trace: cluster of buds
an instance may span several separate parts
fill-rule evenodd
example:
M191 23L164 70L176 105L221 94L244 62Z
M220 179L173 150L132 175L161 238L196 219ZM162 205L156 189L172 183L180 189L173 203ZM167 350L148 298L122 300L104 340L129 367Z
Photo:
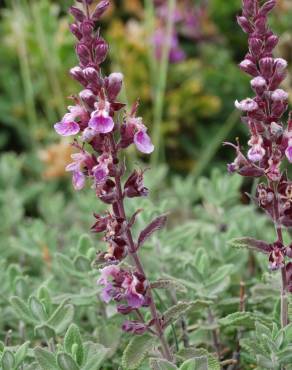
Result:
M269 216L273 220L277 234L277 241L271 245L263 242L258 249L269 255L269 266L271 270L282 270L283 293L287 291L290 283L292 285L291 266L285 264L286 257L292 257L291 248L284 246L283 241L282 228L292 226L292 184L282 166L286 159L292 164L292 114L288 119L288 125L283 122L288 108L288 95L280 86L286 75L287 62L283 59L273 57L273 50L278 42L278 38L269 28L267 22L268 15L276 5L276 0L267 0L263 4L258 0L243 0L243 10L242 15L238 16L237 20L242 29L248 36L249 50L244 59L239 65L242 70L251 76L251 87L255 94L254 97L235 102L236 108L243 112L242 121L249 129L250 137L248 144L249 148L245 155L238 141L236 145L229 143L224 143L232 146L236 151L236 157L233 163L227 165L230 173L236 172L243 176L263 178L265 182L259 183L256 190L255 201ZM287 316L283 308L283 323L287 325ZM282 297L284 303L285 293Z
M125 162L120 160L121 151L134 144L140 152L149 154L155 149L141 118L136 116L138 104L134 103L130 111L126 111L125 105L118 101L118 96L122 88L123 78L122 73L111 73L108 77L102 74L101 65L105 60L109 47L100 34L97 22L109 6L109 1L103 0L94 7L94 0L79 0L80 5L69 9L75 20L69 27L77 40L75 49L80 64L70 70L70 75L82 85L82 92L71 97L74 103L68 110L61 121L54 126L57 133L62 136L73 136L74 140L72 144L76 151L72 156L73 161L65 169L71 172L74 189L80 190L89 182L100 200L110 206L110 210L104 215L95 214L95 223L92 227L93 232L104 233L103 240L108 246L106 251L98 253L96 262L101 268L101 276L97 283L102 288L101 299L106 303L113 301L117 303L117 311L122 314L129 314L134 310L141 320L125 321L122 330L141 335L147 329L160 338L165 358L172 359L167 343L163 338L163 330L145 273L137 252L143 240L163 223L159 220L149 225L140 239L135 243L131 230L140 209L128 220L125 212L124 199L147 196L148 190L144 185L144 170L135 170L123 181L126 171ZM138 309L149 306L152 318L147 325ZM129 255L133 258L134 266L123 267L123 260ZM155 326L153 331L149 326Z
M198 40L203 38L201 21L206 17L206 7L203 3L195 6L192 1L186 0L182 0L177 3L174 9L173 14L169 15L169 5L167 1L163 0L157 0L154 2L156 9L156 13L158 24L154 34L153 40L155 48L156 59L161 60L163 47L167 41L167 24L170 15L172 17L172 21L174 25L172 34L170 39L169 62L172 63L178 63L186 59L186 55L180 44L179 35L182 34L183 36L192 40Z

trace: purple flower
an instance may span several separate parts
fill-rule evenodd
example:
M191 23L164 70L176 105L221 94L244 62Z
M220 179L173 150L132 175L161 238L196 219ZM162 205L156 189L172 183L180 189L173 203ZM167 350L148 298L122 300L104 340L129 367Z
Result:
M273 92L272 91L271 98L272 100L276 102L284 102L288 100L288 93L281 89L278 89Z
M172 63L176 63L180 62L186 58L184 51L180 48L179 43L178 37L176 33L172 33L174 34L171 37L170 44L169 57L169 61ZM155 47L155 54L157 59L160 60L162 56L162 51L163 47L167 41L166 36L166 31L162 28L158 28L160 29L157 29L154 35L153 40Z
M101 109L98 106L98 109L94 111L91 115L91 118L89 122L88 126L94 130L98 133L107 134L105 133L110 133L114 128L114 123L113 119L109 115L108 103L107 105Z
M288 145L285 151L285 154L289 162L292 163L292 138L290 138L288 142Z
M142 153L149 154L153 152L154 150L154 145L153 145L149 136L146 129L142 129L135 134L134 138L134 142L138 150L142 152Z
M134 309L141 307L147 303L145 296L147 287L147 283L144 277L140 274L136 272L133 273L122 269L115 265L110 265L101 270L101 276L97 284L104 285L104 289L102 291L101 298L108 302L113 299L118 302L122 301L122 300L127 302L127 307Z
M235 107L240 110L245 112L249 112L254 111L257 109L258 109L258 104L252 99L248 98L239 102L237 99L235 102Z
M75 190L80 190L84 187L85 183L85 176L83 172L83 168L85 164L90 157L89 153L84 152L80 152L82 153L75 153L71 155L73 162L66 166L66 171L73 172L72 181Z
M65 114L61 122L55 124L54 127L57 133L62 136L70 136L75 135L80 132L80 127L76 120L79 116L79 118L85 113L84 109L81 106L78 105L74 106L69 106L68 108L70 112Z
M137 322L139 321L125 321L122 326L122 330L126 332L131 333L138 335L140 335L144 334L147 330L147 326L143 323Z
M107 179L109 172L108 167L104 164L100 164L93 168L93 173L95 182L97 185L103 183Z

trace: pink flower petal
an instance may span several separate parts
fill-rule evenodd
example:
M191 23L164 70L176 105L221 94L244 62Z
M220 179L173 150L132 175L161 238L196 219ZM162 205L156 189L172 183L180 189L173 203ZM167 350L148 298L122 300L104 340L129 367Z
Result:
M79 124L73 121L69 122L67 122L63 121L65 122L60 122L55 124L54 127L55 131L60 135L63 136L67 136L76 135L80 130Z
M113 119L109 116L101 115L96 115L91 118L89 122L89 127L93 129L98 133L108 133L112 131L114 127L114 123Z
M72 180L73 186L75 190L80 190L84 187L85 183L85 175L80 171L74 171L73 174Z
M138 150L142 152L143 153L148 154L152 153L154 149L154 145L153 145L149 136L144 130L141 130L136 133L134 137L134 142Z
M289 145L286 150L285 153L286 156L289 162L292 163L292 146Z

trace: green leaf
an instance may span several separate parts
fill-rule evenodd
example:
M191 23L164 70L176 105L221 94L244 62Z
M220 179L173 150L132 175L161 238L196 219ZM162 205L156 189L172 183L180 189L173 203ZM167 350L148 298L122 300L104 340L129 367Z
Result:
M139 336L134 336L124 351L122 358L122 366L127 370L133 370L138 368L146 356L149 351L150 351L154 344L154 337L146 334Z
M46 286L41 286L38 291L38 299L42 302L45 307L47 313L49 313L51 312L52 304L51 297L49 291Z
M181 282L174 279L162 279L164 278L160 279L151 283L151 288L154 289L170 289L177 290L177 291L185 293L187 291L186 288Z
M2 370L13 370L15 367L15 358L12 352L8 350L5 350L2 356L1 362L2 366Z
M226 265L218 268L210 277L206 282L204 286L206 290L209 295L216 295L222 292L227 288L230 283L230 275L233 269L233 265Z
M241 326L249 328L253 328L255 324L255 319L252 314L251 312L237 312L230 314L227 316L218 320L218 323L222 326L232 326L236 327Z
M155 358L151 358L149 361L149 364L152 370L174 370L178 369L175 365L168 361L167 360Z
M206 356L200 356L202 357L198 357L191 359L187 360L183 363L179 369L180 370L209 370L208 364L208 360Z
M43 370L59 370L57 365L55 357L53 353L39 347L34 348L34 352L36 359L40 366Z
M109 349L98 343L86 342L85 344L84 342L84 347L86 354L86 360L85 364L82 368L82 370L99 370L100 367L103 363L106 358L108 353L109 353Z
M47 322L48 325L54 328L57 334L62 334L67 328L72 321L74 316L74 309L73 305L66 303L69 301L65 300L59 306L52 315Z
M179 319L182 315L184 315L190 306L192 304L189 302L178 302L177 304L171 307L164 312L163 316L165 324L166 325L169 323L174 322Z
M23 300L16 296L12 296L14 297L11 297L10 302L13 308L21 320L25 321L27 323L32 324L36 324L37 322L31 314L31 311Z
M87 254L89 250L93 246L92 241L88 234L82 234L79 239L77 248L80 254L84 255L82 256L87 256Z
M29 306L32 313L36 319L42 322L46 321L47 319L47 314L43 305L37 297L31 296L29 299Z
M271 245L266 242L261 240L257 240L253 238L247 237L243 237L241 238L237 238L231 239L228 243L231 247L238 248L244 248L249 249L266 254L269 254L271 251Z
M54 328L46 324L40 324L42 325L35 326L34 330L35 334L36 334L42 337L47 340L51 338L55 337L56 334Z
M196 363L195 363L197 367L194 369L201 369L201 366L206 366L207 363L207 369L210 370L219 370L221 369L220 364L217 358L211 354L205 349L201 348L189 348L183 349L178 352L178 356L183 358L187 358L189 360L196 360Z
M83 256L77 256L74 260L74 265L76 269L77 270L81 272L88 272L92 270L91 265L91 263L89 259Z
M24 360L27 354L29 345L31 343L28 341L24 343L17 349L17 350L15 354L15 359L16 367L18 367Z
M79 368L78 366L72 357L68 354L64 352L62 352L57 355L57 362L61 370L79 370Z
M256 357L258 365L259 365L265 369L277 369L279 365L279 364L272 361L271 362L271 358L267 358L267 357L261 355L257 355Z
M277 355L282 365L283 364L292 364L292 345L290 345L283 349L283 350L278 352Z
M189 311L192 312L199 311L209 306L211 302L210 301L198 300L194 300L196 301L186 302L182 301L171 307L167 310L165 311L163 315L164 321L166 326L172 322L174 322Z
M78 365L81 365L83 361L84 357L84 351L83 347L82 340L79 329L76 324L71 324L69 328L66 333L64 340L64 347L67 353L69 353L73 355L73 356L76 360ZM74 350L74 354L72 353L73 345L77 345L76 349Z

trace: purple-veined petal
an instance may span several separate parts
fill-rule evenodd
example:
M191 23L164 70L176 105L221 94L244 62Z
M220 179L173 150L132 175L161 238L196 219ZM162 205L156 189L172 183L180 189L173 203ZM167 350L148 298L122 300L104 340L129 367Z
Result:
M149 136L144 130L141 130L136 133L134 137L134 142L138 150L142 152L143 153L148 154L152 153L154 149L154 145L153 145Z
M100 295L101 299L106 303L109 303L111 301L112 297L111 293L113 288L112 283L111 285L110 283L106 285L102 291Z
M110 132L112 131L114 127L114 123L113 119L109 116L99 114L92 117L89 122L89 127L96 131L97 133L101 133L105 134Z
M104 182L107 178L108 174L108 168L104 165L98 165L100 166L96 166L93 171L94 177L97 184Z
M126 297L127 299L128 305L132 307L133 308L138 308L142 306L144 302L144 296L137 293L129 292Z
M75 190L80 190L84 187L85 183L85 175L80 171L74 171L73 174L72 180L73 186Z
M59 135L64 136L69 136L76 135L80 130L79 124L73 121L69 122L61 121L63 122L56 123L54 126L55 130Z
M98 284L106 285L108 283L108 279L111 275L113 277L117 275L120 271L119 267L118 267L114 265L109 265L111 266L107 266L100 270L101 274L101 275L97 283Z
M292 145L288 145L287 150L286 148L285 154L289 162L292 163Z

